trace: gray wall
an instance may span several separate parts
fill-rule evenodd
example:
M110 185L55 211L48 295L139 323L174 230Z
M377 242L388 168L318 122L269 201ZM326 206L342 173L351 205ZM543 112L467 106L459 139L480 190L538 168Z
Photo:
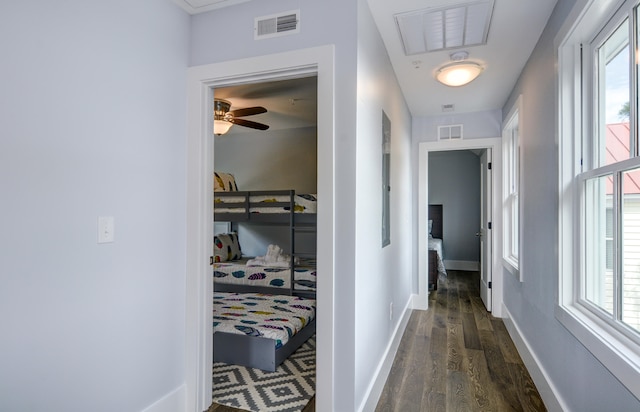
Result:
M300 193L316 193L317 170L316 127L290 129L270 130L260 132L215 136L215 170L232 173L235 177L239 190L268 190L293 189Z
M480 227L481 200L480 185L480 164L479 157L471 151L467 150L455 151L430 152L428 162L428 176L429 204L443 204L443 254L445 260L479 262L479 238L475 236Z
M558 145L556 138L556 115L558 108L556 84L557 61L553 43L554 37L569 14L574 1L560 0L538 44L502 112L506 114L521 93L523 98L523 111L520 115L521 157L521 185L520 196L522 207L521 231L522 253L519 266L525 279L523 283L504 270L504 299L505 305L568 409L574 411L640 411L640 401L631 395L585 347L555 319L554 310L558 301Z
M179 389L184 384L185 276L185 169L186 81L189 16L171 2L154 0L101 2L78 0L59 2L39 0L27 2L0 1L0 91L0 122L2 129L0 141L0 227L0 411L139 411ZM97 217L106 215L115 217L115 243L97 244Z

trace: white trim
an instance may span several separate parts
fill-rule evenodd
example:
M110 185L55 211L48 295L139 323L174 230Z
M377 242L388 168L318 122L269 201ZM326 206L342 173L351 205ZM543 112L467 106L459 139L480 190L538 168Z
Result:
M422 252L427 250L427 244L425 240L427 236L428 206L428 152L425 147L421 144L419 148L418 182L419 186L418 195L418 264L418 294L414 296L413 302L414 308L428 309L428 253Z
M503 196L502 200L503 214L503 243L502 252L503 264L508 271L513 275L517 276L520 282L524 281L519 263L522 252L522 242L521 229L523 205L519 198L520 197L522 161L520 154L520 143L522 140L521 132L523 129L523 96L520 94L509 111L502 126L502 151L504 170L502 182L502 190ZM513 239L513 232L514 218L510 212L506 215L507 209L511 209L511 190L508 188L512 178L511 173L511 167L513 162L517 162L518 167L516 172L518 181L516 194L515 196L518 200L517 221L518 231L516 235L517 239ZM517 130L517 144L515 150L513 150L513 137L514 123L516 123L515 129ZM514 241L517 241L517 256L514 256L510 249ZM512 157L515 151L515 158Z
M560 392L552 382L549 375L543 367L528 341L522 334L520 329L513 319L506 305L503 305L502 311L504 324L522 359L547 409L551 411L570 411L563 399Z
M143 410L142 412L184 412L186 405L186 385L183 384L178 387L155 402Z
M480 271L480 261L472 261L450 260L444 260L443 262L447 270L471 271Z
M405 306L403 314L393 333L392 338L389 342L382 358L366 391L358 411L374 411L378 403L392 367L396 354L412 312L412 298L410 298Z
M509 259L503 257L502 261L504 269L506 270L512 275L516 277L522 282L523 280L519 273L519 269L515 263L510 261Z
M173 0L177 5L190 14L196 14L205 12L242 3L251 0L215 0L205 1L202 6L193 7L187 0Z
M316 410L332 410L334 401L334 330L334 221L335 210L334 199L335 137L334 115L335 83L335 48L330 45L238 60L193 67L188 70L187 213L187 254L185 368L187 412L199 412L210 407L212 387L211 380L213 346L211 314L212 283L209 262L212 246L213 221L211 213L212 197L213 154L211 108L214 87L276 79L292 78L317 74L318 102L318 164L317 269L320 274L317 285L317 323Z
M428 275L427 266L427 236L426 231L428 211L428 154L432 151L466 150L491 148L494 153L500 153L502 146L502 138L485 138L454 141L419 142L418 189L418 295L416 301L421 303L428 302L427 280ZM502 250L502 227L501 223L502 213L501 201L502 165L501 156L493 156L492 163L492 227L491 231L492 241L492 260L491 264L492 276L492 314L496 317L501 317L503 285L501 250Z
M580 114L583 102L591 100L582 94L580 48L581 44L588 45L607 23L621 2L613 0L585 0L577 3L571 13L574 18L566 23L554 41L558 54L558 72L557 93L559 105L558 109L559 185L559 252L558 305L555 309L555 317L592 355L636 397L640 400L640 346L598 316L579 300L581 295L576 275L580 273L581 241L577 217L581 216L581 192L577 177L581 169L581 142L575 142L575 136L582 136L584 126L591 127L589 116ZM586 64L587 71L592 64Z

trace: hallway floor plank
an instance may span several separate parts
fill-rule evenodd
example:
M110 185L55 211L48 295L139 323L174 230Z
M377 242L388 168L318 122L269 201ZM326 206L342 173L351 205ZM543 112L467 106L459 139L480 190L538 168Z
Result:
M375 412L447 411L546 411L542 400L501 319L495 318L487 312L479 296L479 272L448 271L448 276L438 280L438 290L430 294L428 311L413 311L397 352L393 365Z

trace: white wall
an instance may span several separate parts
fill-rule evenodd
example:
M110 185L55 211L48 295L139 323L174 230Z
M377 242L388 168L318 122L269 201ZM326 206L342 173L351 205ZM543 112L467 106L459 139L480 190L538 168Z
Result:
M139 411L166 396L178 395L184 380L185 186L185 80L188 55L188 16L170 1L54 1L0 2L0 48L3 62L0 66L0 125L0 186L2 193L0 230L0 335L0 410ZM115 243L97 245L97 216L115 216Z
M321 2L302 2L295 0L273 0L249 2L192 17L190 65L222 62L325 45L334 45L335 55L335 100L333 105L335 138L335 174L334 199L336 206L334 217L335 233L334 258L337 263L334 273L336 281L339 285L334 292L334 310L341 322L334 322L334 333L340 342L334 342L334 375L316 385L320 387L333 386L333 410L352 410L354 404L355 360L355 244L355 200L356 106L356 35L357 3L338 0L328 0ZM299 34L260 40L253 40L253 18L300 8L301 30ZM327 401L319 398L320 403Z
M575 1L559 1L543 34L502 112L506 114L521 93L523 100L523 111L520 115L521 173L520 199L522 206L521 230L522 254L520 258L520 267L524 277L524 284L505 270L504 275L504 301L509 313L540 363L567 409L573 411L625 411L640 410L640 403L555 318L554 309L557 305L558 267L558 150L556 139L557 110L556 71L557 62L553 45L553 39L566 18Z
M411 170L411 117L382 41L369 10L366 1L361 1L358 16L358 87L356 199L356 345L356 370L355 405L360 406L367 396L367 391L385 354L386 349L411 297L412 279L415 275L412 264L412 238L413 230L411 196L412 181ZM391 120L391 245L381 248L382 200L382 110ZM390 319L390 303L394 306L393 315Z
M469 150L430 152L428 164L429 187L429 204L443 204L443 252L445 261L453 260L457 261L480 262L480 247L479 238L474 235L480 230L481 199L480 186L480 161L478 156Z

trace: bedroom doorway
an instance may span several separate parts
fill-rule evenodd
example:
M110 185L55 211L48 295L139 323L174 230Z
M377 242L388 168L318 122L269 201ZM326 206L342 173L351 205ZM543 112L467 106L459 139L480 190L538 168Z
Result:
M234 238L238 246L238 254L228 259L225 252L217 248L214 266L214 320L213 408L228 406L243 409L270 409L276 397L281 408L298 409L312 403L315 390L315 316L305 310L315 298L316 273L315 266L317 246L314 201L317 190L317 75L305 75L299 77L217 87L213 89L214 101L230 103L230 112L245 115L231 120L238 121L214 136L214 162L216 179L220 178L213 203L215 244L222 244L218 239ZM295 204L302 209L305 203L312 211L305 213L298 211L292 216L289 208L261 206L258 214L224 213L232 206L222 204L249 191L271 198L266 206L278 201L287 203L289 199L283 192L294 191ZM278 249L278 261L266 261L269 252ZM271 348L263 349L262 340L271 339ZM271 303L263 304L271 295L277 295ZM281 346L276 351L276 336ZM294 309L299 316L289 315ZM224 185L224 179L234 182ZM267 224L260 217L269 218ZM265 314L275 312L277 316Z
M502 279L498 257L495 252L498 248L501 230L499 222L501 218L500 200L501 159L499 155L491 158L491 174L487 173L482 192L487 194L481 202L482 206L481 219L484 218L485 226L479 225L476 229L478 237L482 237L481 266L474 269L483 271L487 294L492 301L491 310L494 316L500 317L502 302ZM418 229L419 287L418 303L428 300L427 279L428 275L427 266L427 208L430 203L429 196L429 153L464 150L473 150L480 155L484 152L500 153L501 143L501 138L489 138L452 141L423 142L419 144L418 211L419 231ZM491 229L487 226L491 221ZM444 216L447 212L445 207Z
M317 221L317 271L322 274L317 281L316 404L317 410L328 410L334 401L333 377L334 341L333 323L334 315L334 191L334 149L335 143L333 102L335 98L334 49L330 45L238 60L192 67L188 70L187 197L187 254L186 285L187 305L186 309L185 346L186 363L185 376L187 411L205 411L212 402L213 330L211 321L213 288L211 277L210 257L213 246L213 221L212 217L214 156L212 136L213 89L222 86L317 75L318 102L317 157L318 162L317 179L318 208Z

